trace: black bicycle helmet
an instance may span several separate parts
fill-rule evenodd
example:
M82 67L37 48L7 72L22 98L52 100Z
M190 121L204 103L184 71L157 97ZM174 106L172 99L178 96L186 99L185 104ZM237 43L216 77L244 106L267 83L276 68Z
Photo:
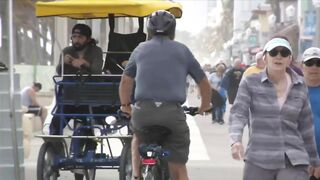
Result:
M174 15L173 16L170 12L163 10L159 10L157 11L156 11L149 16L149 19L147 27L148 33L150 33L152 35L161 34L166 35L173 38L175 33L176 21Z

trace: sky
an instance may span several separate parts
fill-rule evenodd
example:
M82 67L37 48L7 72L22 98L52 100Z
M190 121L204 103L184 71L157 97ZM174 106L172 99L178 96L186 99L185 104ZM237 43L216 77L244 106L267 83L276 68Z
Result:
M203 0L175 0L175 2L178 2L182 4L183 8L183 14L181 19L177 19L177 30L183 31L187 31L193 34L197 33L206 26L207 18L206 20L207 14L207 10L206 5L207 1Z

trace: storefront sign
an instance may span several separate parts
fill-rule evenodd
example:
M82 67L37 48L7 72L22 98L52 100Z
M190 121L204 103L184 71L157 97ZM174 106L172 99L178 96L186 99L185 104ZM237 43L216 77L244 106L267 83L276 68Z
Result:
M316 33L316 21L317 17L316 16L316 12L314 11L305 11L304 28L304 35L309 36L314 36Z

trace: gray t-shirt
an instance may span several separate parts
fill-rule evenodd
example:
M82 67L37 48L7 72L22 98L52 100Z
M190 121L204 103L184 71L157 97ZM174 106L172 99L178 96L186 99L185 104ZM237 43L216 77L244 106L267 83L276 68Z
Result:
M188 48L184 45L178 42L170 40L167 36L154 36L151 40L141 43L132 53L130 57L124 73L130 77L134 77L136 82L135 91L135 100L138 101L146 100L163 101L171 101L183 103L186 99L186 78L188 74L198 83L206 76L200 65Z

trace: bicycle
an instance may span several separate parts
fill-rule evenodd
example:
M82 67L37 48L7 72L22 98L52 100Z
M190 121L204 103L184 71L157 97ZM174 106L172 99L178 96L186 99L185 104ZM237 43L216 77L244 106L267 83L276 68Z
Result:
M167 128L162 126L155 125L153 126L148 126L144 127L139 131L138 136L142 143L139 147L139 151L141 158L141 175L143 180L170 180L170 175L168 165L166 158L170 156L170 151L163 148L163 145L167 137L171 134L171 130ZM193 116L197 114L198 108L196 107L188 107L184 106L183 108L186 114L189 114Z

